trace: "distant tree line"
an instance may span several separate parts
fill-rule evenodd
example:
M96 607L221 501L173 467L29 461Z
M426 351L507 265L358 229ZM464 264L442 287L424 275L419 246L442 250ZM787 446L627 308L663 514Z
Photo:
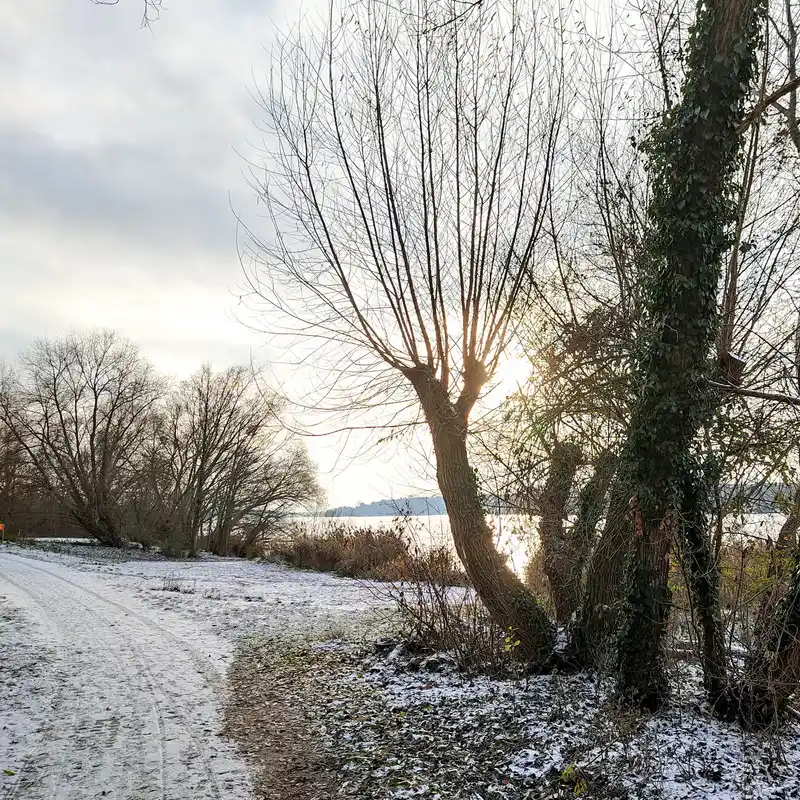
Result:
M281 422L281 404L276 395L261 384L258 373L244 365L217 371L206 365L188 379L176 384L157 374L135 345L110 331L86 334L74 333L59 339L38 341L0 374L0 518L11 535L66 529L80 531L106 545L122 546L132 542L160 546L170 552L195 554L202 548L218 554L247 553L282 526L291 511L312 506L322 497L313 465L302 443L287 432Z
M414 496L388 499L365 503L360 503L355 506L342 506L326 510L325 517L361 517L384 516L394 517L407 516L425 516L445 514L446 510L443 499L439 497Z

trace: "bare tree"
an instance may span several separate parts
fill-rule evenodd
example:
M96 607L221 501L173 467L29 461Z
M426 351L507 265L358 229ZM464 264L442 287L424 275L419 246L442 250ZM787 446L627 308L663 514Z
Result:
M320 494L313 467L303 446L284 430L279 417L280 406L275 396L261 387L258 374L250 367L238 366L215 372L207 365L180 385L158 418L142 474L151 478L140 483L142 490L149 486L150 508L159 510L161 528L174 540L173 549L197 553L203 539L213 552L226 555L235 545L246 550L253 547L266 533L274 531L289 512L316 501ZM141 497L138 506L149 507Z
M47 493L57 502L62 513L101 542L118 546L124 543L125 537L121 525L120 501L132 476L131 465L142 443L149 416L161 396L162 388L151 367L140 355L135 346L110 331L86 335L71 334L59 340L40 340L20 358L18 369L6 378L0 393L0 418L29 459Z
M124 512L131 539L145 546L159 545L164 553L181 556L186 550L189 537L187 531L189 500L186 483L189 467L189 453L179 429L179 415L172 397L168 396L149 418L142 447L134 464L135 477L124 499Z
M269 209L273 235L252 240L252 263L247 272L253 295L266 301L268 327L273 333L312 338L338 368L339 385L353 386L352 364L365 375L379 374L391 392L411 391L432 435L438 483L447 507L455 547L483 601L499 626L517 631L520 655L541 663L551 651L552 628L534 598L496 551L467 447L470 412L503 357L517 310L529 297L547 247L548 215L560 189L559 140L565 101L559 23L512 1L474 8L467 17L453 0L423 0L391 6L366 2L331 4L327 23L322 30L305 29L276 48L271 89L262 99L267 121L265 176L257 188Z

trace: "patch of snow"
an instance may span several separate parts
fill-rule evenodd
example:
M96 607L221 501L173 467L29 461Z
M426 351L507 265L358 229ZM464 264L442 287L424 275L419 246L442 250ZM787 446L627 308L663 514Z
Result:
M72 800L108 796L123 800L251 800L249 772L231 744L219 736L225 672L240 637L259 631L292 639L353 634L378 605L370 586L330 576L237 560L92 562L94 549L83 558L73 552L53 552L5 544L0 551L0 651L2 743L0 747L0 797L33 800Z
M37 537L28 541L34 546L42 543L81 544L91 546L100 546L95 539L84 537Z
M201 800L250 800L249 773L232 746L218 735L220 724L218 697L224 675L218 666L225 647L186 621L149 611L129 595L92 576L58 564L33 561L0 551L0 588L25 625L2 625L0 649L24 661L34 648L41 675L24 676L0 696L0 719L10 720L4 733L13 744L0 778L6 796L40 800L75 800L105 796L134 800L194 798Z
M339 697L359 696L360 720L349 720L334 702L324 714L333 714L335 722L324 725L334 747L345 760L353 796L385 798L441 795L448 798L558 798L575 796L575 780L586 781L578 793L636 800L753 800L800 797L800 727L792 720L780 732L752 733L714 718L703 702L701 679L695 667L679 664L673 676L674 698L669 709L653 717L621 712L614 703L611 684L583 675L546 675L511 681L409 669L401 657L383 658L339 678Z

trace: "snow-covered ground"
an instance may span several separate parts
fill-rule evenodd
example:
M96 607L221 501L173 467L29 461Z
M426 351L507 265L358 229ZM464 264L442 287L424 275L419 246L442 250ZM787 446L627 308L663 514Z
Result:
M99 797L131 800L250 800L259 741L245 743L246 765L229 739L220 737L224 703L236 707L236 692L225 698L225 673L231 663L250 665L255 688L274 678L283 704L274 704L275 690L251 709L270 730L274 715L288 708L305 715L315 739L304 740L296 760L276 759L268 769L298 769L294 785L301 785L307 748L321 746L337 767L341 797L357 800L504 800L585 797L619 800L755 800L800 797L800 726L793 720L780 732L753 734L714 719L703 703L699 677L691 666L675 664L673 705L652 718L620 713L606 682L586 675L550 675L503 681L462 675L441 658L417 663L404 655L371 653L357 642L373 635L388 606L385 587L269 565L212 558L183 562L60 543L51 550L0 546L0 800L74 800Z
M89 563L83 557L4 545L0 555L0 797L34 800L74 800L99 797L127 800L250 799L251 795L249 771L228 741L218 736L224 677L237 638L253 631L299 637L352 634L379 604L369 587L323 575L294 572L274 566L216 559L197 562L140 561Z
M781 800L800 797L800 728L792 721L779 731L745 733L738 724L717 721L703 702L701 682L697 670L687 664L675 665L672 703L667 710L652 716L623 712L615 703L609 682L592 676L551 674L506 681L464 676L448 666L444 655L432 659L434 670L395 652L359 659L332 652L318 653L317 660L330 663L334 680L319 663L289 687L306 706L313 703L320 734L339 759L341 780L340 797L356 800L561 800L580 796L590 800Z

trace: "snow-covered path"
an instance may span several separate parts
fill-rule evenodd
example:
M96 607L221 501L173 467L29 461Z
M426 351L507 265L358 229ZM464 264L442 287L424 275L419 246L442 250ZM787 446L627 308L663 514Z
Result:
M215 645L201 631L163 621L163 615L96 574L80 572L67 565L0 552L0 631L5 634L0 646L0 760L0 797L4 800L85 800L102 797L117 800L247 800L251 795L248 771L229 743L219 738L218 694L224 677Z

